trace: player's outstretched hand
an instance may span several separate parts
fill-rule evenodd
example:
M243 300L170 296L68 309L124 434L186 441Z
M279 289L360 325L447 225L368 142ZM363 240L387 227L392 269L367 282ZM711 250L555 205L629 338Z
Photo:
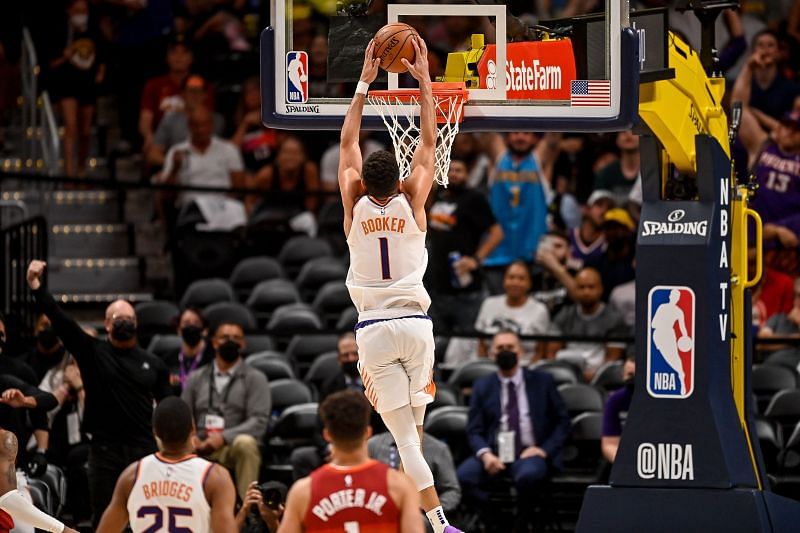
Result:
M376 78L378 73L378 69L380 65L380 58L375 57L375 42L373 38L369 43L365 51L365 58L360 80L370 85Z
M412 43L415 50L415 58L414 63L410 63L407 59L402 58L401 61L415 79L421 83L424 82L430 82L430 77L428 59L428 51L424 40L417 35L412 38Z

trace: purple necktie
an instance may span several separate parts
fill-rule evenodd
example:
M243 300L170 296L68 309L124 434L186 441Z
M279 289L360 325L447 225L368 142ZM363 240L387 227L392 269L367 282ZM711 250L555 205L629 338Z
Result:
M507 399L506 412L509 430L514 431L515 433L515 457L518 457L521 451L520 418L519 406L516 385L511 381L507 381Z

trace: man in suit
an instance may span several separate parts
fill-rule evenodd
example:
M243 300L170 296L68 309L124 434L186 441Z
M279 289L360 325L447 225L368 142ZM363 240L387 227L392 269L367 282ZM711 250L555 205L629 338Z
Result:
M517 489L520 502L528 502L542 480L560 467L560 452L570 430L570 421L567 410L550 375L520 367L518 360L523 351L517 333L502 330L493 337L490 355L498 364L499 372L479 379L474 384L470 404L467 431L469 443L474 454L460 465L457 472L465 497L481 505L488 501L486 485L490 478L507 470Z

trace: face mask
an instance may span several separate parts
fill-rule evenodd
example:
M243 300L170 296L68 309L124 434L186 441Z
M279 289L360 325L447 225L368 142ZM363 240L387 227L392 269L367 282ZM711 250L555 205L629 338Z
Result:
M181 331L181 336L184 342L189 346L193 348L199 344L202 339L202 328L198 326L191 325L184 327Z
M357 361L347 361L342 364L342 369L344 373L352 378L356 378L359 376L358 363Z
M111 334L114 339L123 342L130 341L136 334L136 325L134 321L129 319L121 319L113 322Z
M36 337L37 343L48 352L60 341L58 337L54 330L50 327L46 327L39 332Z
M88 14L77 14L70 17L70 24L75 28L83 28L87 26L88 22Z
M506 350L504 350L496 354L496 362L498 366L501 370L506 371L513 369L518 363L518 357L516 353Z
M221 344L218 349L218 353L223 360L227 362L232 362L240 357L240 346L234 341L229 340Z

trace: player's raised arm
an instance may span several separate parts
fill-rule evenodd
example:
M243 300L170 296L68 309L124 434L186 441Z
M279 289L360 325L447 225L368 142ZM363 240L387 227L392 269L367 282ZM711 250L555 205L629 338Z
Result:
M344 207L346 221L351 214L353 203L362 193L361 179L362 161L362 156L359 143L360 128L367 90L370 83L374 81L377 76L380 59L374 57L375 44L373 39L366 48L364 63L359 83L346 115L341 134L340 143L340 158L338 172L339 185Z
M420 94L420 141L414 153L411 166L411 175L402 183L403 191L409 195L415 211L424 210L424 204L430 192L434 178L435 162L435 152L437 139L435 106L434 105L427 55L428 51L424 40L415 36L412 41L415 51L415 57L414 64L402 57L401 61L415 79L419 82Z

